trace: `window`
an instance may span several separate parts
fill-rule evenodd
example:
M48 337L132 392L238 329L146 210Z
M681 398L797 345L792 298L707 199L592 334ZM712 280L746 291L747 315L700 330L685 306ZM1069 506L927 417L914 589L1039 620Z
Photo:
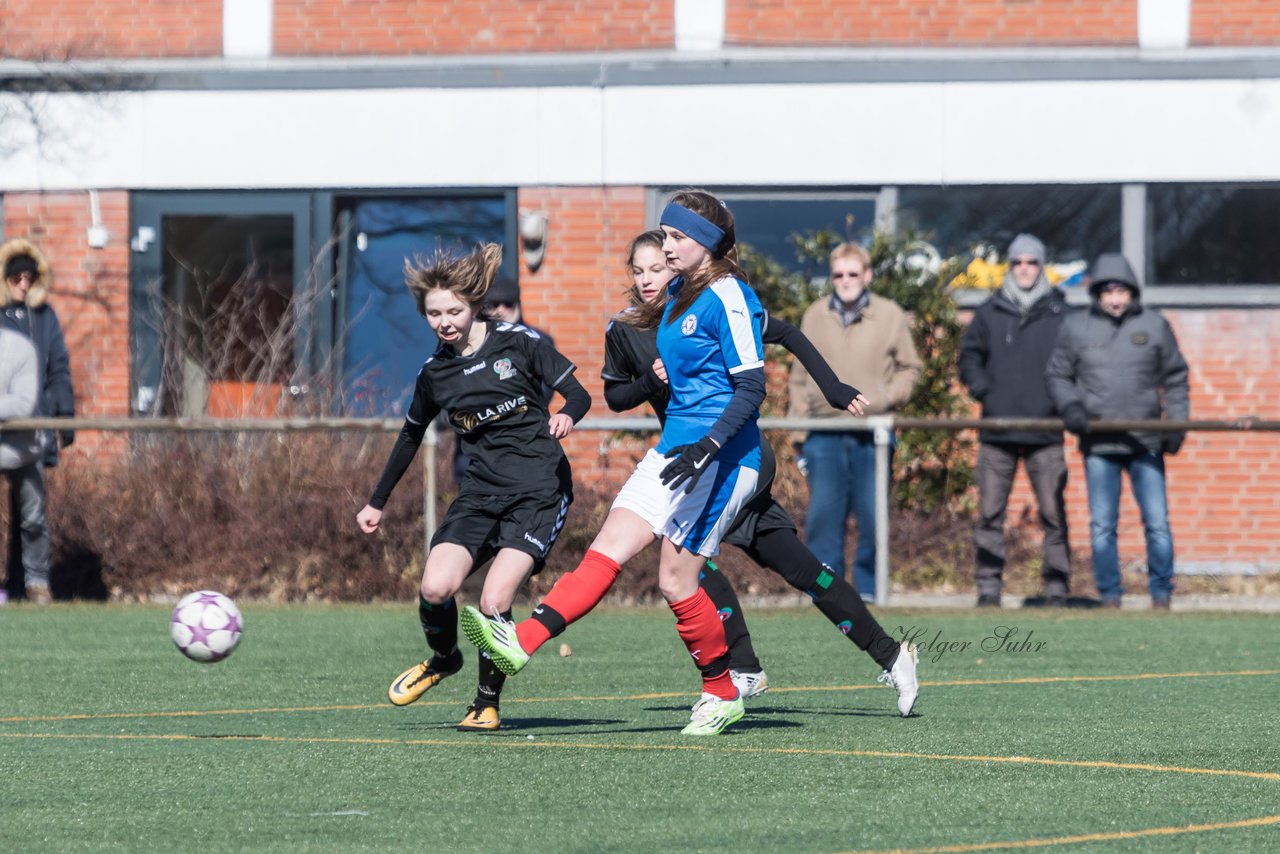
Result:
M822 231L832 232L845 239L868 244L875 224L876 194L799 193L791 194L738 194L726 192L721 196L734 214L738 241L756 252L771 258L789 272L801 272L808 278L826 276L826 259L800 259L795 250L793 235L806 235Z
M1147 187L1147 250L1149 262L1148 281L1159 284L1280 284L1280 242L1275 241L1275 231L1280 218L1280 187L1221 184L1152 184Z
M899 230L910 230L933 245L943 257L984 257L993 252L1002 261L1010 241L1019 233L1032 233L1046 244L1050 258L1067 282L1078 281L1087 265L1100 253L1121 250L1121 191L1119 185L1034 185L1024 186L902 187L896 217Z
M339 289L343 315L339 343L344 411L357 416L401 416L407 410L420 368L437 346L427 321L420 315L405 284L404 265L406 258L429 258L437 248L464 255L478 242L507 243L510 204L506 194L486 195L384 197L343 199L341 205L347 224ZM515 278L518 252L505 252L502 271Z

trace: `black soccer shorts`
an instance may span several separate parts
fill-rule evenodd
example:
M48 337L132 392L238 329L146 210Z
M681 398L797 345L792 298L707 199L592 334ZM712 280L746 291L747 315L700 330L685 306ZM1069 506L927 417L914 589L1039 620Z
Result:
M473 571L483 566L503 548L510 548L527 553L535 559L533 574L540 572L562 528L573 497L571 493L550 489L533 492L499 495L488 495L462 492L450 506L442 523L431 540L432 548L439 543L452 543L466 548L474 560Z

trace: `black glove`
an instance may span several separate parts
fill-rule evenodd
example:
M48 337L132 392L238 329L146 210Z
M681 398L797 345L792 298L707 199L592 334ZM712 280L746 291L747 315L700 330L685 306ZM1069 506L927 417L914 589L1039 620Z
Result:
M1168 455L1176 455L1180 450L1186 438L1186 434L1178 432L1164 434L1162 441L1162 448L1164 453Z
M659 473L662 483L674 491L683 486L686 493L692 490L697 481L706 470L710 461L719 450L719 446L709 437L704 437L694 444L677 446L665 453L666 458L676 458Z
M1071 403L1062 411L1061 417L1067 430L1079 437L1089 432L1088 416L1083 405L1079 403Z
M827 396L827 402L833 409L848 409L849 405L862 393L856 387L843 383L839 383L833 388L831 396Z
M62 430L58 432L58 443L61 448L65 448L71 445L75 442L75 431L71 430Z

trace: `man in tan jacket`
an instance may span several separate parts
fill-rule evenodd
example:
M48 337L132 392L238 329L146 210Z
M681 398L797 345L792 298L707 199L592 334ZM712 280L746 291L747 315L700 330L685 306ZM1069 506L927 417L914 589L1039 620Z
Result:
M868 415L894 412L909 400L921 371L921 363L912 340L907 315L896 303L869 292L873 274L868 253L859 245L848 243L836 247L829 256L833 294L809 306L800 327L843 381L860 390L872 403L865 408ZM875 449L872 431L851 429L845 431L809 433L804 439L799 458L810 486L810 502L805 525L807 544L814 554L837 574L846 577L845 547L848 516L855 515L859 533L854 565L853 583L864 599L874 599L876 552L875 523ZM803 367L795 362L790 375L788 417L848 419L849 413L833 411Z

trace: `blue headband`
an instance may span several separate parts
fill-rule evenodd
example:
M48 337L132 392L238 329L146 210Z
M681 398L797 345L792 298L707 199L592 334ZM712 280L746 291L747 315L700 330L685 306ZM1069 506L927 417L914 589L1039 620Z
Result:
M669 203L664 209L660 218L660 224L672 227L692 238L710 251L715 252L725 235L725 231L695 212L674 203Z

